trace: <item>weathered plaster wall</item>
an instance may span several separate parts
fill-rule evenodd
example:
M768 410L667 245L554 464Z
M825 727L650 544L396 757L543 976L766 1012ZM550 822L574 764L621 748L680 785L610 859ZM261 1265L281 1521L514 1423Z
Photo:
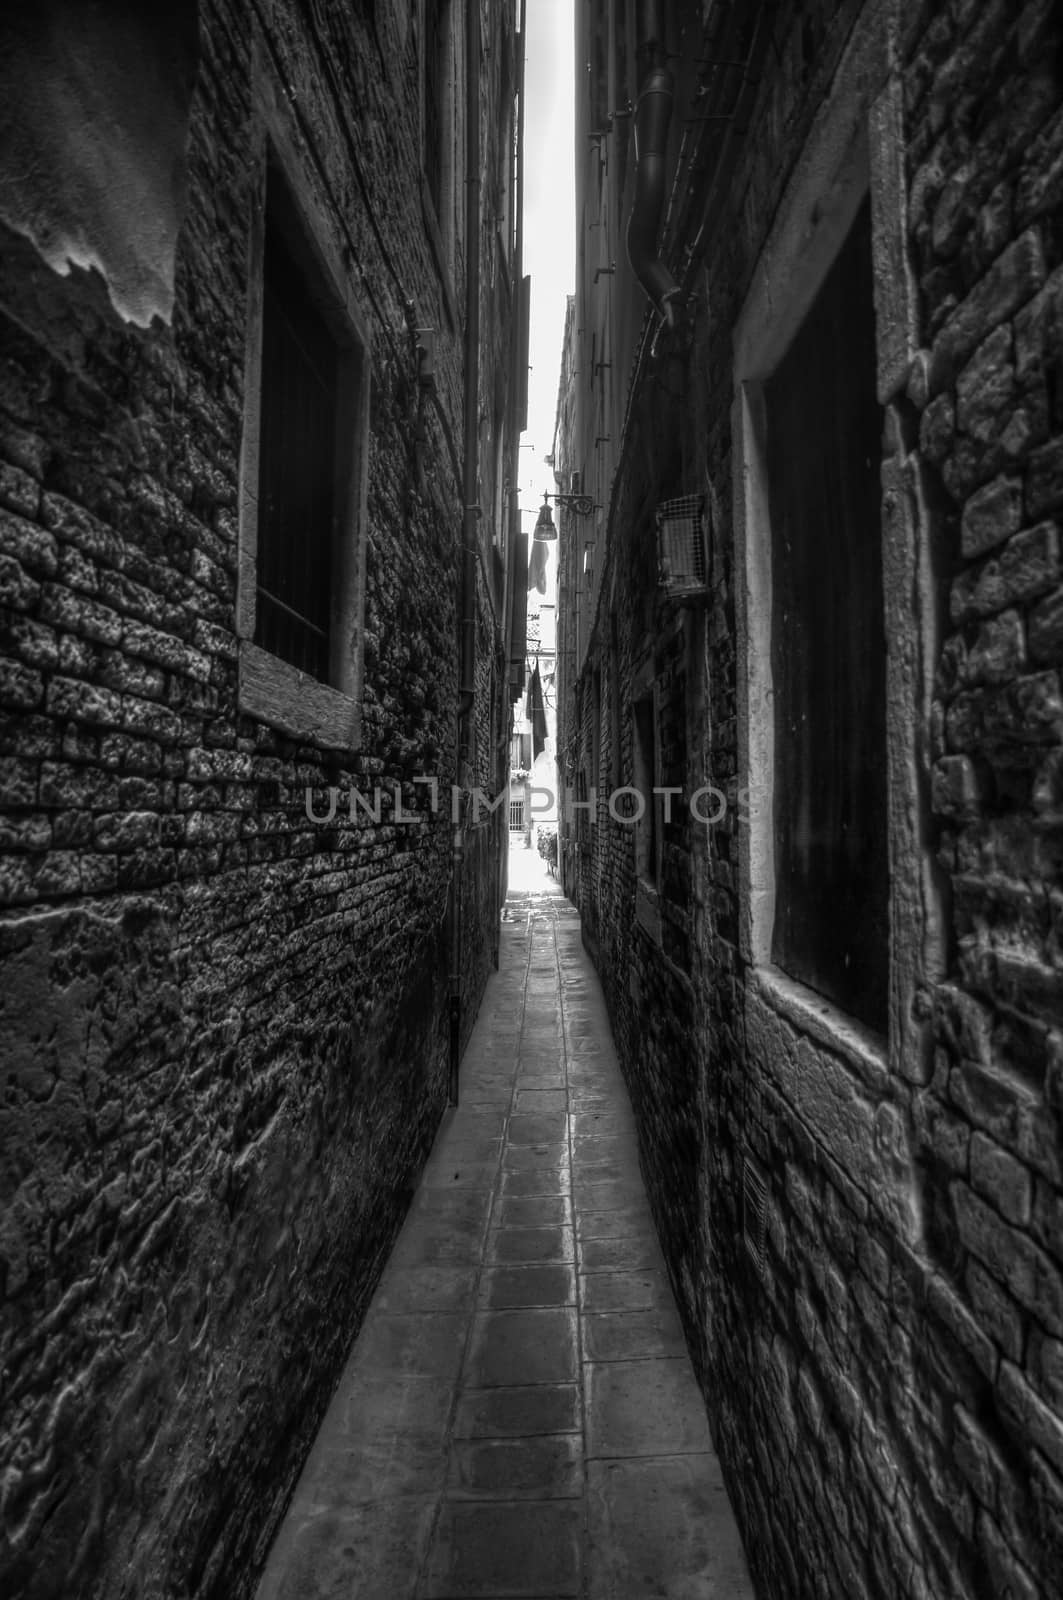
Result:
M55 270L98 267L107 282L113 305L130 320L147 327L155 314L168 321L173 309L176 244L186 202L185 135L198 58L197 0L156 0L150 11L130 5L87 6L74 0L42 0L31 7L11 8L0 22L0 139L6 152L0 179L0 219L31 240Z
M0 274L0 751L2 755L0 1069L2 1325L0 1589L11 1598L246 1595L395 1232L446 1099L448 1030L449 786L454 776L459 493L443 428L419 392L414 326L434 326L439 403L460 441L462 255L443 277L420 209L417 34L400 7L261 7L219 2L200 6L200 63L187 131L188 207L178 242L172 323L134 329L117 314L99 275L78 269L59 277L17 233L6 232ZM256 158L252 48L257 35L264 63L287 88L292 133L355 263L372 350L363 746L348 757L288 738L237 710L234 619L249 230ZM465 907L465 1032L494 951L491 840L482 832L470 845ZM307 819L305 791L324 815L328 786L370 792L378 781L388 794L382 822ZM500 655L490 590L481 582L478 690L486 708ZM477 779L487 787L499 764L489 711L480 710ZM505 308L484 298L489 367ZM418 774L439 776L441 809L430 815ZM418 825L396 824L389 806L394 783ZM505 48L495 14L487 46Z
M715 828L677 827L664 889L676 936L670 949L645 918L631 830L611 821L604 808L578 883L640 1123L641 1158L756 1582L770 1596L1036 1597L1054 1592L1063 1561L1063 1134L1059 1091L1063 1010L1059 941L1060 603L1060 157L1063 134L1059 23L1047 3L861 6L827 0L780 20L724 204L698 272L693 340L645 369L617 490L596 635L560 735L583 761L595 736L608 773L615 741L609 696L618 693L621 782L633 781L631 695L652 660L666 748L686 703L685 792L711 780L728 794L728 815ZM888 611L894 984L888 1049L836 1029L757 971L751 895L750 707L737 457L734 336L765 242L848 43L885 13L893 49L854 75L867 106L890 83L868 130L900 117L897 159L900 258L880 251L877 295L883 442L883 525ZM659 499L704 488L712 511L710 594L678 656L675 610L653 593L651 508ZM743 1243L742 1171L750 1156L768 1181L766 1253L758 1268ZM678 8L681 58L712 57L697 7ZM594 669L603 675L601 730L571 720ZM799 281L806 260L771 255L776 303ZM566 445L569 466L592 447L595 398L584 390L583 433ZM897 269L906 262L913 289L909 326ZM620 664L611 669L609 604L615 609Z

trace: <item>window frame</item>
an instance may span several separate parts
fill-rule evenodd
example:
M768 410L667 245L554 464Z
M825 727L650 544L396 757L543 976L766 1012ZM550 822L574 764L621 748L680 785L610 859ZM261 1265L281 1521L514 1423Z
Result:
M590 757L590 792L594 797L594 803L590 816L590 824L593 836L598 827L601 768L601 751L602 737L601 714L601 673L600 666L596 666L592 675L592 709Z
M367 491L371 370L370 335L356 295L356 284L331 207L319 191L311 157L304 151L284 105L283 95L260 51L255 51L255 154L249 246L244 419L240 458L239 551L236 610L239 710L303 742L344 751L356 750L361 742L366 547L368 535ZM337 343L338 370L333 527L333 578L329 633L329 682L314 677L255 643L257 609L259 460L263 402L262 367L267 181L272 164L285 189L286 241L309 280L309 290Z
M884 1038L889 964L886 773L885 619L882 592L882 522L879 484L884 416L878 403L869 197L866 193L801 322L770 372L760 380L764 401L764 428L773 613L767 633L773 653L773 732L780 720L817 741L800 756L801 735L773 739L773 778L781 771L772 818L772 852L789 890L775 902L771 940L772 962L780 971ZM840 726L847 730L846 760L860 752L859 773L847 768L839 784L814 767ZM811 866L802 856L796 817L807 804L811 830L818 838L833 799L831 842ZM851 837L861 854L855 862L837 830L839 807L850 815ZM843 962L838 919L845 906L851 914ZM850 386L829 396L816 383L846 382ZM815 678L831 682L830 693L816 694ZM860 437L838 438L845 426L861 428ZM848 573L839 591L837 572Z
M660 709L658 689L653 668L649 663L633 680L630 703L631 731L632 785L643 796L644 806L634 825L635 895L636 921L658 947L662 941L661 896L663 833L663 798L654 792L660 785ZM640 708L645 708L652 738L652 752L647 752L640 730Z
M609 656L610 736L610 777L611 789L615 791L621 787L623 779L620 660L619 627L615 606L611 604L609 615Z
M752 970L746 996L751 1036L768 1038L777 1016L841 1057L865 1084L881 1090L890 1071L920 1082L929 1076L932 1040L913 1003L916 987L944 971L943 921L927 807L923 732L929 716L938 627L922 501L888 407L903 391L917 353L917 296L907 255L902 90L888 6L879 0L866 7L800 156L758 258L734 333L733 470L737 642L739 785L749 793L749 824L739 829L739 945ZM771 531L764 384L803 321L869 192L871 201L878 400L888 410L882 456L881 536L886 653L886 751L889 882L888 1019L885 1039L772 964L772 940L776 895L774 845ZM912 608L913 593L929 597Z
M420 0L418 11L418 155L422 215L443 294L445 310L453 330L458 327L458 312L453 280L457 232L463 221L456 213L456 105L460 84L457 76L462 70L458 57L455 22L456 0L438 0L441 13L437 38L441 57L439 111L441 141L438 197L433 196L426 163L427 135L426 117L427 61L427 8L437 0Z

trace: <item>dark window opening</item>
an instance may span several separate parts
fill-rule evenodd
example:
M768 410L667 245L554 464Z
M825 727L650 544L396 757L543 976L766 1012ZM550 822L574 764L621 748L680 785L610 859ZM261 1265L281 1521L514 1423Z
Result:
M611 687L610 704L610 725L611 757L610 776L613 790L619 788L622 782L622 761L619 636L616 613L612 611L610 618L609 670Z
M513 190L513 176L516 157L516 122L509 47L504 47L502 53L499 104L501 127L498 153L497 202L498 236L507 265L514 245Z
M292 247L290 210L277 177L271 170L267 195L265 238L259 460L256 644L314 677L327 681L330 675L330 617L333 576L337 416L340 361L336 341L308 286L307 276Z
M781 968L881 1034L887 1032L888 896L885 642L883 616L880 499L881 412L877 402L870 206L865 202L807 317L765 389L773 571L772 660L775 723L774 806L776 895L771 959Z
M424 140L423 165L428 190L438 221L442 218L443 179L445 62L444 57L446 0L424 0L423 107Z
M595 797L595 807L590 819L592 827L596 827L598 810L597 799L600 786L600 761L602 736L601 717L601 678L600 671L594 671L592 688L592 724L590 732L591 738L591 788Z
M608 71L609 49L609 18L608 9L602 0L596 0L591 12L589 27L589 39L590 57L588 64L593 95L591 132L607 131L609 124L609 76Z
M626 184L629 150L633 142L633 116L625 115L629 104L633 107L637 94L637 86L632 81L633 52L630 48L630 5L621 4L614 7L615 49L614 58L615 74L612 111L618 115L613 125L613 140L615 153L617 193L622 203Z
M657 815L659 798L653 792L656 781L656 737L654 700L651 694L634 703L635 759L634 785L642 800L635 802L636 811L642 810L636 826L637 875L655 888L658 880L658 845L660 836Z

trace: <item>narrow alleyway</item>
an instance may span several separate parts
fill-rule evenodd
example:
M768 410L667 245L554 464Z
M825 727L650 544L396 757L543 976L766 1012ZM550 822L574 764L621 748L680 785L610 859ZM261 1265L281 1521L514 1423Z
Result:
M579 919L535 852L513 851L498 973L491 979L462 1069L461 1103L444 1122L417 1195L276 1540L258 1594L259 1600L391 1600L505 1596L743 1600L752 1589L639 1176L633 1118L614 1052L600 987L581 945Z

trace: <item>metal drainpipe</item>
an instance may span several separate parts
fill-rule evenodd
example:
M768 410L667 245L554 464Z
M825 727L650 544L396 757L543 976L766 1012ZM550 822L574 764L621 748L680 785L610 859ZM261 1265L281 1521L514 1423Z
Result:
M478 529L478 393L480 270L480 60L479 0L467 0L465 11L466 83L465 328L464 351L464 461L462 551L459 597L460 641L460 670L456 749L456 782L464 789L463 777L472 752L473 715L475 700L476 576ZM451 951L449 1101L458 1104L462 990L462 887L466 829L466 810L463 797L459 815L452 821Z
M635 116L636 171L635 194L627 232L628 258L637 279L662 319L670 326L675 322L674 302L682 292L657 251L657 238L666 191L667 142L674 95L674 80L666 65L666 50L663 8L659 0L639 0L637 12L637 51L649 56L640 84Z

